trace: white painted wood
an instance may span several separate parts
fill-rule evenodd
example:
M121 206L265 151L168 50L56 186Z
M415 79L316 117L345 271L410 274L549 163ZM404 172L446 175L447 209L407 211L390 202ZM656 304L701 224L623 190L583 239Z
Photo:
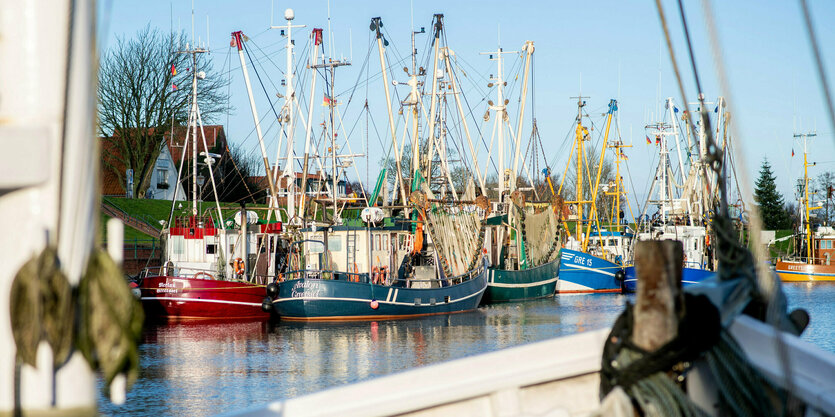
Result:
M253 417L340 416L387 416L391 415L417 417L456 416L501 417L512 416L574 416L607 415L608 411L619 409L616 405L600 409L599 390L599 370L603 345L610 329L601 329L433 365L274 403L227 415ZM795 395L808 405L807 416L835 415L835 356L790 335L783 335L792 365ZM771 327L748 317L739 317L732 326L730 331L740 343L754 366L781 386L781 366L777 360L774 331ZM701 400L710 400L710 396L701 395Z
M497 416L528 414L542 415L542 411L558 406L572 415L587 413L596 408L599 381L596 374L599 369L603 343L608 333L608 328L526 345L425 367L364 382L332 389L293 399L271 403L267 406L233 415L250 416L338 416L342 417L361 416L411 415L418 416L451 415Z
M791 371L793 394L801 399L806 404L829 415L835 415L835 354L823 350L790 334L782 333L782 342L786 345L787 355ZM732 334L739 343L754 366L778 385L785 386L785 380L779 360L777 334L771 326L746 316L739 316L730 328Z
M13 98L0 101L0 145L12 151L4 156L20 158L5 166L20 172L0 186L0 227L10 239L0 239L0 251L3 255L3 266L0 270L0 315L0 414L10 412L14 406L15 349L9 319L10 289L14 276L24 262L43 249L48 242L57 246L62 268L72 284L77 285L92 247L99 218L96 206L98 159L94 130L95 88L94 8L91 1L28 1L0 0L0 97ZM38 351L38 370L25 365L21 371L21 400L24 411L74 408L95 409L94 379L89 369L77 353L68 364L53 375L50 349L43 344ZM70 35L74 46L72 60L68 61Z

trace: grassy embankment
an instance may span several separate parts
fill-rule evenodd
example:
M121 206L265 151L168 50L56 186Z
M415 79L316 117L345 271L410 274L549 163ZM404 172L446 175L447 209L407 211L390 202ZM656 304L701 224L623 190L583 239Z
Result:
M133 217L141 219L158 228L160 227L160 221L168 221L172 203L166 200L140 199L131 199L111 197L103 197L104 202L124 211ZM124 238L126 244L146 245L151 246L156 239L158 244L158 236L151 236L130 227L125 227ZM184 201L178 201L175 205L174 216L190 215L191 202ZM239 206L234 203L221 203L224 218L228 219L234 215ZM203 213L207 210L215 208L215 204L211 202L198 202L198 212ZM101 226L102 240L106 242L106 230L105 223L111 217L101 213ZM249 207L262 208L267 206L253 204ZM259 211L259 217L263 219L263 213Z

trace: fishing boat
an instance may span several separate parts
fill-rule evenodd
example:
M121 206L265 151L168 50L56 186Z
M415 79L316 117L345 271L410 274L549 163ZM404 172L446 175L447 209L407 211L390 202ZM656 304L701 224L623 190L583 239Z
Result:
M720 204L713 221L730 232L718 235L716 244L735 262L720 263L715 282L682 290L679 282L684 253L681 241L644 241L636 244L636 263L642 276L635 307L629 306L610 329L602 329L438 364L272 403L229 415L254 417L318 415L323 416L434 416L457 415L511 416L754 415L835 415L835 378L835 356L798 338L805 326L786 310L786 300L775 274L764 265L760 247L754 255L735 236L725 188L721 155L709 134L714 174L719 174ZM756 211L752 212L752 233L758 234L759 220ZM666 25L665 31L673 63L677 67ZM659 2L659 18L667 21ZM712 11L708 7L706 20L712 22Z
M530 161L520 161L522 126L525 114L531 58L534 51L534 41L526 41L521 51L506 51L501 48L487 54L498 63L496 77L489 80L488 88L496 88L496 104L490 103L484 119L489 119L491 109L494 113L494 135L498 141L497 158L498 198L491 204L492 215L486 222L485 252L490 263L488 286L482 304L499 302L520 301L553 296L558 280L558 249L560 245L560 225L558 220L559 200L537 202L540 197L530 175L526 178L518 172L528 173L532 161L537 157L536 144L540 142L535 118L532 114L533 125L529 148L534 147ZM505 97L504 54L517 54L525 64L517 67L523 68L519 116L514 135L510 122ZM505 130L509 130L515 151L511 158L505 158L507 149L505 141ZM550 169L545 166L546 180L550 185ZM489 191L482 188L482 196ZM551 195L556 195L551 184ZM519 187L526 182L529 187Z
M803 192L801 198L801 223L796 237L802 242L799 252L793 256L778 259L774 268L783 282L808 282L835 281L835 256L835 249L832 245L835 241L835 229L829 226L821 226L814 230L810 217L811 211L822 208L818 206L813 206L810 200L808 167L815 163L809 164L807 157L807 142L810 137L815 137L816 133L806 133L802 134L794 134L795 138L799 138L803 141L804 161Z
M639 225L638 241L670 239L682 242L684 249L684 266L681 284L685 286L696 284L713 275L716 264L710 239L713 232L709 230L709 219L716 200L715 193L717 180L716 176L707 176L707 150L705 146L707 123L699 118L691 120L690 113L685 111L681 118L672 98L665 100L665 112L667 120L646 125L648 139L654 137L659 156L659 160ZM711 133L721 140L720 150L728 160L732 160L731 145L727 135L729 117L724 97L719 97L715 103L704 102L708 105L714 104L715 126ZM637 284L635 267L626 267L625 271L624 292L634 292ZM682 155L681 133L685 133L687 140L685 145L686 155ZM657 207L656 213L650 218L645 214L649 206ZM671 157L670 146L676 146L677 164ZM731 184L732 169L727 171L725 182ZM679 128L679 120L684 121L684 128ZM697 116L702 114L697 107Z
M630 147L618 139L609 144L608 137L614 114L617 110L617 100L611 100L608 107L599 161L596 167L592 166L587 169L598 169L593 184L587 184L583 165L586 160L585 143L591 140L588 129L583 124L583 108L586 102L579 96L574 145L569 161L574 157L576 182L574 201L566 201L574 210L569 220L573 219L575 223L575 232L568 240L560 252L559 279L556 290L557 294L584 293L621 293L624 275L622 270L631 257L630 252L634 235L623 222L625 216L622 207L621 199L625 194L619 166L624 159L622 148ZM601 187L601 175L606 153L609 148L613 149L615 154L616 176ZM597 205L599 189L604 192L604 197L611 196L613 200L609 214L609 228L602 227ZM591 191L587 201L584 195L587 186ZM569 230L567 223L564 229Z
M176 200L172 201L171 214L161 233L164 248L162 265L145 269L139 277L140 298L148 319L168 321L202 319L239 320L266 320L270 318L269 309L261 308L266 296L265 285L272 266L262 254L265 245L273 248L282 229L282 222L259 223L258 215L243 205L233 219L226 218L217 196L213 167L214 159L209 153L201 152L206 157L200 162L198 156L198 141L202 139L202 149L208 150L197 98L197 86L200 77L197 68L197 55L208 50L194 46L185 52L192 55L192 91L190 103L189 121L176 183L175 197L180 186L188 147L191 145L192 170L191 209L175 215ZM214 206L201 213L198 207L198 165L202 161L206 165L214 194Z
M444 152L443 137L435 136L443 129L435 129L438 101L438 77L432 77L433 89L429 119L428 158L419 162L417 129L413 130L411 142L415 146L411 163L411 186L406 188L401 169L401 150L396 137L393 112L388 105L389 125L397 169L394 178L395 189L392 200L401 202L397 207L386 207L387 193L383 193L384 207L376 206L382 183L387 183L387 169L383 169L372 196L366 200L359 219L345 219L345 200L337 195L335 182L325 198L313 200L322 211L305 214L303 204L299 208L300 226L286 253L285 269L278 271L277 281L268 287L274 310L282 320L327 321L397 319L468 311L477 307L485 291L488 274L482 251L484 211L473 202L459 200L453 186L435 185L431 163L437 153L443 177L449 178L449 170ZM330 177L335 179L345 175L346 161L358 155L339 155L336 132L340 116L334 99L326 101L325 136L329 144L327 159L331 160ZM329 58L318 61L322 35L316 35L310 68L327 74L326 96L331 97L335 68L348 63ZM388 41L383 38L381 18L374 18L370 24L377 41L386 103L391 103L385 52ZM433 23L433 46L435 70L445 50L440 46L444 15L435 15ZM417 112L420 96L412 94L403 106L411 106L415 111L403 112L411 116L411 125L418 124ZM416 90L418 72L410 74L412 91ZM309 142L305 146L305 162L310 152Z

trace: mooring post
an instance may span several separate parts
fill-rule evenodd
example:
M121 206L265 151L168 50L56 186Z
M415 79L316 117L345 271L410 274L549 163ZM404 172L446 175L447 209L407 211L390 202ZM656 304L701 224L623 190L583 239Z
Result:
M638 280L632 339L636 346L651 352L656 350L677 336L678 323L683 303L681 284L683 261L683 247L681 242L673 240L638 241L635 248L635 266Z

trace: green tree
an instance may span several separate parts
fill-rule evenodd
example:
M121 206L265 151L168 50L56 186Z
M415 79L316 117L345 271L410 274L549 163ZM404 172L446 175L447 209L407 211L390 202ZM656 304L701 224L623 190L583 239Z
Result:
M777 191L776 187L775 178L768 160L764 158L755 186L754 199L759 206L764 228L770 230L784 229L792 227L789 214L785 209L782 195Z

